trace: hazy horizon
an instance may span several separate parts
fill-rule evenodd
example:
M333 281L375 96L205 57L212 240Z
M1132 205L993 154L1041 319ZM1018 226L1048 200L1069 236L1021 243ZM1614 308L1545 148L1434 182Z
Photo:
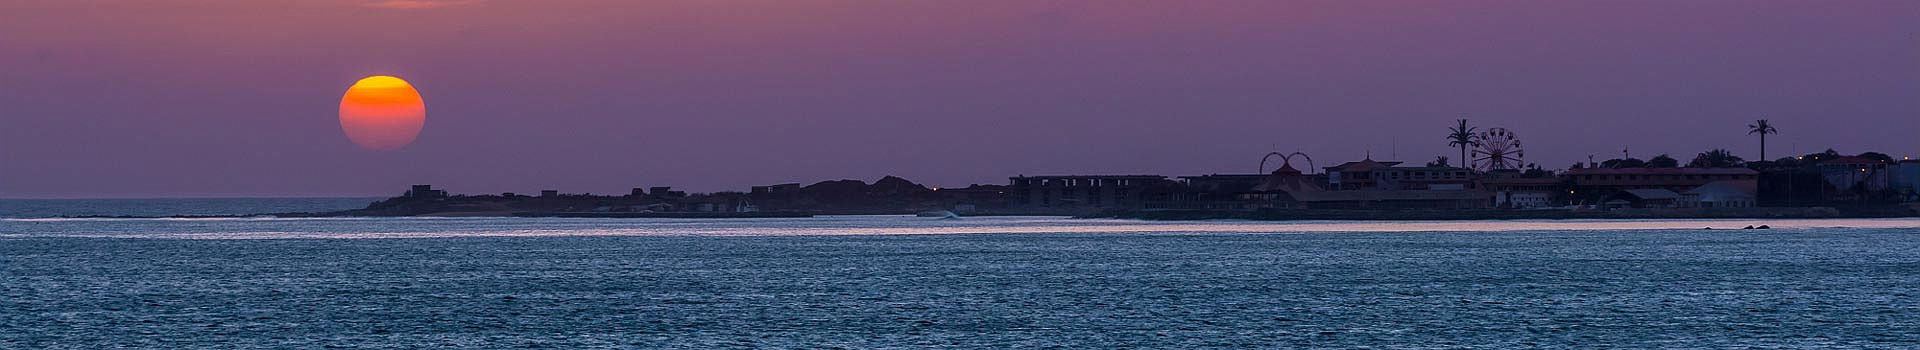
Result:
M1642 160L1664 152L1682 160L1715 147L1755 160L1759 144L1744 128L1754 119L1771 119L1781 132L1768 138L1769 158L1826 150L1919 155L1920 2L1577 1L1383 2L1313 1L724 2L418 1L175 2L171 1L17 2L0 7L0 130L0 198L371 197L396 195L415 183L471 194L543 190L616 194L633 187L669 186L694 192L743 191L752 185L895 176L936 187L1002 183L1014 175L1125 173L1176 175L1253 172L1266 151L1302 151L1324 166L1364 157L1418 163L1459 153L1443 137L1456 118L1515 131L1526 145L1527 161L1554 170L1588 158L1617 158L1624 146ZM358 148L343 135L336 113L347 86L369 75L396 75L414 84L425 101L426 125L412 145L387 153Z

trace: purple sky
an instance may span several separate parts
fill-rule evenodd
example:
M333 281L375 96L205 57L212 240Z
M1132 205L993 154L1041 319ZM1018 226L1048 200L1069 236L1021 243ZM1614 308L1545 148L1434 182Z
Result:
M1638 158L1669 152L1682 159L1717 146L1754 159L1758 142L1743 129L1753 118L1773 119L1782 132L1770 140L1770 156L1834 149L1920 155L1920 1L1018 1L316 1L303 3L238 1L82 1L0 2L0 197L397 195L407 184L432 183L456 193L540 191L620 193L631 187L670 185L696 191L743 190L750 185L896 175L939 186L1002 182L1013 174L1110 173L1195 174L1252 172L1267 150L1304 151L1324 165L1364 156L1419 162L1455 153L1442 137L1454 118L1510 128L1523 138L1529 159L1551 169L1630 146ZM412 146L393 152L364 151L343 137L336 116L340 95L361 76L400 75L422 91L429 112L424 130Z

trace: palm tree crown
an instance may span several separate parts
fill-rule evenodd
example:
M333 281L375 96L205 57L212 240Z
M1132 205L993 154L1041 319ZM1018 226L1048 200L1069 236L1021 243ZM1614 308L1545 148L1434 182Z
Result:
M1767 160L1765 151L1766 141L1766 135L1771 134L1777 134L1777 130L1774 126L1770 124L1769 120L1762 119L1756 120L1754 124L1749 124L1749 134L1758 134L1760 138L1760 160Z
M1475 133L1476 128L1469 127L1466 119L1459 119L1457 127L1450 128L1450 133L1447 137L1450 146L1457 146L1461 151L1462 167L1472 167L1471 159L1466 156L1467 148L1471 146L1477 146L1478 142L1475 138Z

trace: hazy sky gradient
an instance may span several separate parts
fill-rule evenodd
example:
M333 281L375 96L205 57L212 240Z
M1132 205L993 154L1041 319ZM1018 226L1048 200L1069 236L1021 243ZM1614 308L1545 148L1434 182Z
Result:
M896 175L939 186L1002 182L1014 174L1111 173L1191 174L1252 172L1266 150L1304 151L1324 165L1364 156L1420 162L1458 152L1445 144L1444 131L1459 116L1519 133L1532 161L1552 169L1631 146L1637 158L1670 152L1683 161L1706 148L1724 147L1752 159L1759 150L1743 127L1754 118L1771 118L1781 130L1768 149L1774 157L1825 149L1920 154L1920 1L493 1L30 1L0 4L0 197L397 195L407 184L432 183L458 193L558 191L620 193L631 187L669 185L697 191L743 190L750 185ZM405 77L423 93L428 111L426 127L412 147L392 152L365 151L346 140L335 117L340 96L356 79L377 73Z

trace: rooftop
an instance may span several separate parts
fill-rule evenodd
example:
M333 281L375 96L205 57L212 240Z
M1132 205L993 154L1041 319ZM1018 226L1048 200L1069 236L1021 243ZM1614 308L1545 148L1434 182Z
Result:
M1011 177L1014 179L1164 179L1168 177L1161 175L1060 175L1038 176L1022 176Z
M1464 168L1447 166L1437 167L1419 166L1421 167L1391 167L1387 170L1404 171L1467 171L1468 169Z
M1271 175L1267 175L1263 181L1251 190L1259 192L1284 191L1297 196L1304 192L1319 192L1323 191L1312 177L1306 176L1288 166L1274 171Z
M1197 179L1220 178L1264 178L1270 175L1267 174L1210 174L1206 175L1177 176L1178 178L1187 179Z
M1728 168L1584 168L1567 170L1561 175L1758 175L1757 171L1742 167L1730 167Z
M1757 184L1752 182L1726 181L1715 181L1686 191L1691 194L1705 194L1736 193L1751 195L1757 193Z
M1623 192L1644 200L1664 200L1679 199L1681 195L1670 190L1662 189L1630 189Z
M1887 163L1882 160L1871 158L1856 156L1845 156L1822 161L1819 164L1882 164Z
M1561 182L1561 179L1553 177L1535 177L1531 178L1521 177L1507 177L1505 178L1484 178L1479 181L1484 184L1557 184Z
M1302 202L1348 201L1394 201L1417 200L1474 200L1491 198L1491 193L1475 190L1358 190L1356 191L1289 191L1289 195Z
M1341 164L1323 168L1329 171L1364 171L1379 168L1391 167L1404 163L1400 161L1375 161L1368 158L1361 161L1348 162Z

